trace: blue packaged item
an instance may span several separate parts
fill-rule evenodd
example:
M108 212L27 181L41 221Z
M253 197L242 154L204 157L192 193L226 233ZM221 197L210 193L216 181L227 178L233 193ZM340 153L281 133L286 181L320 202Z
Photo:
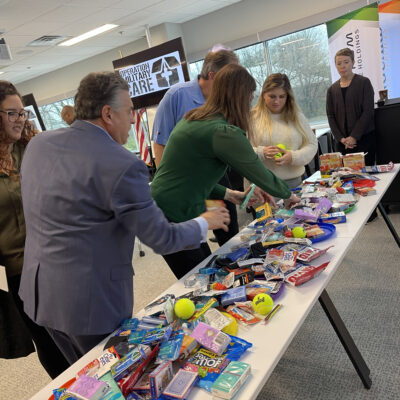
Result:
M245 301L247 300L246 293L246 289L243 285L239 287L227 290L221 297L221 304L222 306L226 306L232 304L236 302L240 302Z
M181 347L184 334L182 329L173 332L170 337L168 341L162 343L159 350L156 361L157 364L165 360L174 361L178 359Z
M131 318L123 320L121 324L121 328L127 330L134 330L136 329L139 322L140 321L136 318Z
M164 326L167 325L167 320L164 318L159 318L151 316L143 316L141 320L142 322L154 325L160 325Z
M163 342L168 340L172 332L172 327L168 326L169 327L158 328L160 329L154 329L151 331L147 331L147 332L143 338L141 343L144 344L151 344L157 342Z
M130 333L128 340L128 343L131 344L140 344L148 331L149 330L138 330Z

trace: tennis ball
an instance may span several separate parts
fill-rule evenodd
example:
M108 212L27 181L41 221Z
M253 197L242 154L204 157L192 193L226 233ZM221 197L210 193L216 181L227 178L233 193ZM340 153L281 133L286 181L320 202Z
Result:
M253 298L253 302L252 303L254 311L262 315L266 315L272 310L273 306L273 299L267 294L263 293L259 293Z
M294 238L304 238L306 237L306 233L302 227L296 227L292 229L292 233Z
M221 313L231 321L229 325L225 326L221 331L230 335L236 336L238 329L238 324L236 320L233 316L228 313L224 312Z
M280 151L278 154L277 152L274 156L275 158L279 158L283 156L283 155ZM286 150L286 148L284 144L277 144L277 147L281 148L285 150Z
M178 300L175 304L174 308L175 314L178 318L184 319L188 319L194 314L195 310L195 304L189 299L183 298Z

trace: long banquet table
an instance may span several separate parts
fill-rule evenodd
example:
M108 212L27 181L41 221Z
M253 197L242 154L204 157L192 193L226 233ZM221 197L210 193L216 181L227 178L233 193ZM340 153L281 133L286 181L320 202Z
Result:
M392 172L376 175L380 178L375 187L377 194L372 196L361 197L354 210L347 215L347 223L336 225L336 232L332 237L316 245L319 249L334 246L325 255L313 261L312 265L319 265L329 260L329 266L319 276L299 287L293 287L286 285L285 289L278 302L284 306L275 317L266 325L260 323L247 329L239 328L238 335L254 345L240 360L251 364L252 371L244 386L234 398L238 400L255 399L284 353L316 302L319 301L359 375L362 382L367 389L371 387L370 371L346 327L341 319L326 290L328 284L347 253L351 247L353 241L357 238L374 209L378 207L395 240L400 248L400 240L388 217L380 203L382 197L399 171L400 164L396 164ZM74 376L83 367L103 352L105 340L93 349L35 395L31 400L46 400L51 396L52 390L59 387ZM184 277L166 290L163 294L172 293L178 296L192 290L184 287ZM196 387L190 394L190 400L211 399L212 395ZM232 245L240 243L239 234L217 250L214 254L221 254L229 252ZM197 269L205 265L211 256L196 267ZM137 314L138 318L145 313L143 309Z

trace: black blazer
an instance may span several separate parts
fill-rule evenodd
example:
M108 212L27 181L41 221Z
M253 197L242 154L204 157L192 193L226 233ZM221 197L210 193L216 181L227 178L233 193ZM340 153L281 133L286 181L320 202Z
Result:
M346 106L344 103L339 80L332 84L329 88L327 92L326 111L331 131L338 143L343 138L350 135L358 141L362 138L361 137L374 131L374 93L373 88L369 79L360 75L355 74L346 92ZM347 123L349 135L345 133L345 114L347 118Z

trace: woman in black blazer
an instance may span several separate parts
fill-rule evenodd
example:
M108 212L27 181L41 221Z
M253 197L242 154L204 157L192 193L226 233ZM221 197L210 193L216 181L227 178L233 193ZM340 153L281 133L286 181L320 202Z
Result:
M344 154L359 152L369 153L365 156L366 165L375 165L375 144L376 146L374 127L374 93L373 88L369 79L360 75L353 73L354 59L354 52L347 48L337 51L335 58L335 65L340 75L340 79L331 85L327 92L326 110L330 128L334 137L336 150Z

